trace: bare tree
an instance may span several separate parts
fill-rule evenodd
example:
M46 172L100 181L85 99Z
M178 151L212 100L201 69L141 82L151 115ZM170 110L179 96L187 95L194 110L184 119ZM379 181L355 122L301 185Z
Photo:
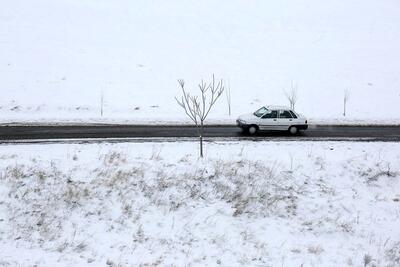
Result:
M289 91L290 92L284 91L284 92L287 99L289 101L290 107L293 110L295 110L295 106L297 102L298 98L297 91L297 84L294 84L292 80L291 85L291 87Z
M231 115L231 92L230 81L228 81L228 85L225 91L226 92L226 96L228 108L228 113L230 117Z
M197 131L199 136L200 146L200 157L203 157L203 144L204 126L204 122L208 115L211 109L224 91L224 85L222 79L217 82L216 83L214 75L212 77L212 81L208 84L201 80L201 82L198 86L200 90L201 96L193 96L188 93L185 88L185 83L183 79L177 80L182 90L182 95L181 99L175 98L177 102L184 110L187 116L195 123Z
M348 89L347 88L344 92L343 105L343 116L346 116L346 113L347 103L349 99L349 96L350 94Z
M101 93L100 102L100 113L101 117L103 117L104 109L104 92L102 89Z

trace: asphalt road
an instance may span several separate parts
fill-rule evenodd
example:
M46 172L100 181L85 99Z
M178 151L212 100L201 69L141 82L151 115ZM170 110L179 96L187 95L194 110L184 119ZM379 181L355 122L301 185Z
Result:
M197 136L196 128L193 126L167 126L113 125L84 125L78 126L0 126L0 142L4 143L19 140L30 140L83 139L126 138L137 138L142 140L151 139L169 139L178 140ZM251 137L243 133L240 128L233 125L229 126L205 126L205 138L228 139L273 140L300 140L304 141L311 140L345 140L368 141L400 141L400 126L356 126L310 125L309 129L294 136L284 132L263 132Z

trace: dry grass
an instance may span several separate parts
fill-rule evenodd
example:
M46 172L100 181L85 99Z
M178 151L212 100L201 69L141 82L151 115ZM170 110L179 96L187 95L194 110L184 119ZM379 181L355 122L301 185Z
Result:
M3 175L9 186L9 197L19 201L8 203L8 209L15 228L9 237L33 241L34 238L41 244L59 239L62 233L63 223L73 212L88 203L101 203L106 196L115 195L120 202L122 212L125 216L124 220L139 217L137 205L133 210L133 197L143 199L142 206L166 207L169 211L174 211L186 206L195 201L203 201L207 203L222 201L230 205L233 210L233 216L240 216L244 214L255 216L266 216L275 215L286 217L295 215L297 206L296 200L302 192L300 186L278 173L274 166L267 166L261 162L245 161L214 161L210 164L194 167L190 166L197 163L183 160L173 165L161 162L157 165L153 165L153 161L161 161L157 152L151 157L155 160L148 162L128 162L124 154L112 152L101 158L103 164L98 168L89 171L93 178L89 181L81 181L72 174L63 172L53 163L50 168L43 168L35 164L30 166L16 165L7 167ZM84 216L101 216L105 211L103 206L100 204ZM142 241L141 235L139 228L137 238Z
M328 168L325 158L318 156L309 158L310 163L315 169L314 176L300 175L301 169L291 156L288 168L276 162L265 162L249 160L222 160L210 159L198 161L187 155L174 162L164 160L160 155L160 148L154 148L150 157L131 160L123 153L114 151L98 157L98 167L79 165L79 157L72 160L79 166L66 170L52 162L45 166L33 160L27 165L11 164L1 171L0 180L8 189L5 205L8 215L8 223L12 228L3 239L15 240L27 242L33 246L60 253L72 253L86 259L88 263L96 261L96 255L91 254L92 246L86 239L91 237L84 234L85 225L71 225L71 217L78 217L82 221L95 223L101 222L108 227L103 231L112 234L129 229L130 245L121 245L120 250L130 253L141 247L165 247L174 251L176 242L181 242L180 252L189 256L191 247L197 241L190 231L184 228L185 237L179 236L179 240L163 237L155 238L147 231L144 217L151 210L164 214L177 214L188 210L218 203L228 207L229 214L223 214L234 220L274 218L278 220L285 219L298 221L297 227L300 232L314 234L335 232L350 236L356 235L359 218L340 216L331 212L338 208L334 201L340 197L341 192L336 190L328 180L317 175ZM254 255L243 254L238 256L243 265L252 265L255 261L262 265L268 262L258 255L267 255L269 249L266 241L258 238L253 230L242 228L238 235L242 244L250 245ZM291 253L298 255L306 254L310 257L322 257L328 248L323 244L316 243L303 247L291 247ZM392 243L385 246L383 251L387 266L400 266L400 243ZM370 188L369 183L378 181L369 179L371 171L382 171L383 165L377 165L367 172L359 171L361 183ZM209 238L208 242L215 247L223 248L229 240L223 233ZM142 266L163 266L165 253L155 256ZM358 263L364 262L365 266L373 266L378 255L366 254L364 259L359 258ZM314 204L314 200L303 202L311 193L326 202L313 206L303 206ZM114 257L103 263L110 266L125 266ZM306 208L310 210L309 215L316 215L312 218L302 217L298 210ZM213 218L222 214L210 214L203 223L212 226ZM381 175L391 177L397 174L390 170ZM202 257L195 258L201 265ZM225 264L219 259L214 259L222 265Z

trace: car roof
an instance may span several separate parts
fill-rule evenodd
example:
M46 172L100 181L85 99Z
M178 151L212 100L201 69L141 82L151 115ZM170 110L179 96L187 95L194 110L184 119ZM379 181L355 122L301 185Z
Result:
M268 109L275 110L290 110L292 109L286 106L279 106L269 105L264 106Z

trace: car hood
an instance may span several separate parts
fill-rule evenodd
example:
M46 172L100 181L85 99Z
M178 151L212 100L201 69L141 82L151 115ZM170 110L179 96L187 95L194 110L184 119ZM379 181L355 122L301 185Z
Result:
M250 120L257 118L253 113L247 113L249 114L244 114L239 116L238 119L245 121Z
M298 118L306 119L306 118L303 114L299 113L295 113L300 117Z

